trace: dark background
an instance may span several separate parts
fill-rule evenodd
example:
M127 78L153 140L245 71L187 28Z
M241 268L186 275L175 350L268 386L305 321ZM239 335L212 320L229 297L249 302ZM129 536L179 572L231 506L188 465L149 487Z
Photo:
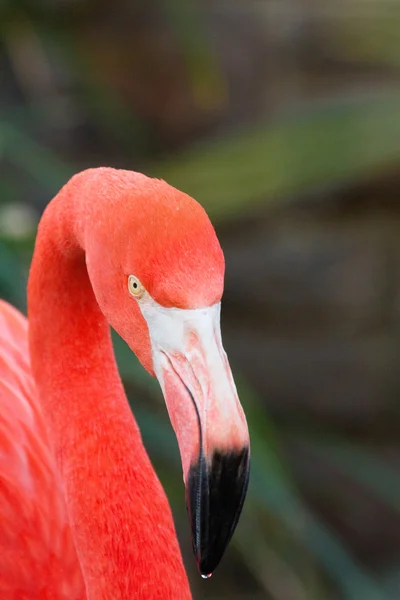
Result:
M250 490L242 518L230 548L211 581L200 580L191 552L178 451L158 387L143 371L120 340L116 340L120 370L149 451L170 498L195 598L213 600L396 600L400 595L400 3L396 0L95 0L3 1L0 6L0 295L24 310L26 279L37 222L45 205L73 173L90 166L108 165L142 171L162 178L194 196L206 207L220 238L228 262L222 320L223 335L251 430L253 464Z

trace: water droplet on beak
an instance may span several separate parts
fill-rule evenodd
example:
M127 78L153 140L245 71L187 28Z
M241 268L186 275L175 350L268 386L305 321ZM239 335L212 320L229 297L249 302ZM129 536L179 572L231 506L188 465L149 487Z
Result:
M212 575L212 573L208 574L201 574L201 577L204 579L209 579Z

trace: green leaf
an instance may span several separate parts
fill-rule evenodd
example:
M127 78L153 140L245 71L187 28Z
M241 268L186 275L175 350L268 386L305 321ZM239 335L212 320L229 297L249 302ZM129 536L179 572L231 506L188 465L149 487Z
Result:
M347 180L366 176L373 171L400 160L400 120L398 116L400 101L400 94L391 94L348 101L331 102L319 108L311 107L306 111L282 118L278 121L259 125L256 130L244 131L240 134L196 147L182 155L153 166L152 173L196 198L205 208L214 222L237 216L257 206L273 206L293 194L297 195L318 186L330 186Z

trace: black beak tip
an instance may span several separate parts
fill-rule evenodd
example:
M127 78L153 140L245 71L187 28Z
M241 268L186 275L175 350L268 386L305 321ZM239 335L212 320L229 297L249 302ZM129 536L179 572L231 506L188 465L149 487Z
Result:
M187 508L191 525L193 549L200 573L205 578L209 577L218 565L238 523L248 486L250 466L250 449L246 447L239 451L225 452L215 451L208 463L202 453L197 462L192 464L187 481L186 492Z

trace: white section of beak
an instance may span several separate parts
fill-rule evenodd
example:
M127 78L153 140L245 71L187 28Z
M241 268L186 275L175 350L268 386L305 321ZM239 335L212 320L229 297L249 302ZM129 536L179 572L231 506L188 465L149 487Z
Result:
M180 359L184 357L196 375L194 384L197 389L193 389L186 377L182 376L184 383L188 386L190 391L197 400L200 393L206 403L210 392L210 382L214 371L226 372L227 360L222 344L220 329L220 303L208 307L197 309L190 309L167 308L161 306L148 296L145 302L140 304L141 311L148 325L152 347L154 370L162 386L163 380L163 371L165 364L165 355L169 358L181 378L182 363ZM228 365L229 377L217 377L214 383L213 395L224 395L228 392L236 396L236 389Z
M177 353L187 354L187 339L191 332L196 333L204 343L206 347L209 347L216 335L220 340L220 303L205 308L189 310L174 308L166 308L160 305L148 296L145 301L139 304L142 313L148 325L153 351L153 359L157 359L157 350L161 350L170 355ZM157 365L157 361L154 366L157 375Z

